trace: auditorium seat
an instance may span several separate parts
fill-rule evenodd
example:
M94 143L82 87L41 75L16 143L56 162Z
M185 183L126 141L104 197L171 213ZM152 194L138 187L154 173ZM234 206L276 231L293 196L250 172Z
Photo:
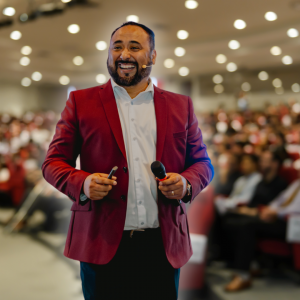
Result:
M209 185L194 199L189 208L187 213L189 228L190 233L195 234L203 235L207 236L208 234L214 218L214 206L213 201L214 195L212 186ZM193 263L187 263L181 270L179 289L182 291L194 291L201 290L204 283L205 261L201 264Z

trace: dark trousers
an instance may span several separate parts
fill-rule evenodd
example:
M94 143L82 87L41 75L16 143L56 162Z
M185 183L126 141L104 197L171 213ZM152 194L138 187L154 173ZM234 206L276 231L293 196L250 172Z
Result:
M267 223L260 220L259 217L254 217L230 213L224 216L222 220L222 248L226 258L233 263L232 267L238 270L245 271L249 271L251 262L255 256L257 241L260 238L267 238L284 239L286 232L286 222L279 219L271 223Z
M155 229L147 229L144 231L134 231L132 237L130 237L130 231L124 231L120 245L114 257L108 264L102 265L98 265L81 262L81 275L83 292L85 300L142 300L176 300L178 297L178 289L180 269L174 269L170 264L167 259L163 245L160 228Z

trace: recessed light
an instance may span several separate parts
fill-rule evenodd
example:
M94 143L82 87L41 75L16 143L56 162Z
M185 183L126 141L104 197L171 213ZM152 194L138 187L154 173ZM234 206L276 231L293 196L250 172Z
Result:
M300 85L298 83L294 83L291 87L292 91L296 93L300 92Z
M241 85L241 89L246 92L250 91L251 90L251 86L250 83L246 82L245 82Z
M198 2L194 0L186 0L185 3L185 7L189 9L194 9L198 7Z
M292 38L298 37L299 36L299 32L298 30L294 28L290 28L287 32L287 35Z
M231 62L229 63L228 63L226 67L227 71L232 72L236 71L237 69L237 65L235 63Z
M104 41L100 41L96 43L96 48L101 51L105 50L107 47L107 43Z
M60 84L65 85L69 84L70 82L70 80L68 76L64 75L60 77L59 80Z
M178 71L179 75L182 76L187 76L189 73L189 69L186 67L181 67Z
M177 37L182 40L187 39L189 35L189 33L185 30L179 30L177 33Z
M235 50L239 48L240 48L240 43L236 40L232 40L228 43L228 47L233 50Z
M263 71L262 71L258 74L258 78L263 81L268 80L269 76L267 72Z
M30 64L30 59L27 57L22 57L19 62L21 62L19 63L23 66L26 66Z
M13 16L15 13L15 9L12 7L7 7L3 9L3 14L7 16Z
M172 59L167 59L164 61L164 65L166 68L170 68L174 67L175 63L176 62Z
M27 55L31 54L32 50L33 49L29 46L25 46L21 48L21 52L23 55Z
M220 64L222 64L226 62L227 61L227 57L225 55L221 54L220 54L216 56L216 62Z
M234 26L235 28L240 30L245 28L246 26L246 22L240 19L239 19L234 22Z
M223 85L219 84L218 84L214 86L214 91L217 93L223 93L224 89Z
M130 15L126 17L126 21L129 22L131 21L137 23L139 22L139 17L135 15Z
M10 38L14 40L19 40L22 36L21 32L19 31L13 31L12 33L11 31Z
M287 55L283 57L282 56L282 60L283 64L288 65L292 64L293 62L293 60L291 56Z
M185 49L181 47L176 47L178 48L175 48L174 52L176 56L181 57L185 55L186 51Z
M84 63L84 59L80 56L77 56L73 58L73 63L78 66L82 65Z
M281 48L277 46L273 46L270 50L271 54L276 56L281 54L282 52Z
M273 12L267 12L265 15L265 19L268 21L273 21L277 19L277 14Z
M69 25L67 29L68 29L68 30L71 34L75 34L79 32L80 30L80 29L79 25L75 24L70 24L72 25Z
M96 82L100 83L101 84L105 83L106 81L106 76L103 74L98 74L96 77Z
M25 87L27 87L31 85L31 79L27 77L24 77L21 81L21 85Z
M277 88L281 87L282 86L282 82L279 78L275 78L272 82L273 86Z
M219 84L223 82L223 77L219 74L217 74L213 76L212 80L215 84Z
M36 81L40 81L42 78L42 74L39 72L34 72L31 76L32 80Z

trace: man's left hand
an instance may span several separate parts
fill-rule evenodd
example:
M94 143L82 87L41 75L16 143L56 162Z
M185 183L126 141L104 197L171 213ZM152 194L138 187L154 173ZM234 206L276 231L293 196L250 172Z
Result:
M184 177L177 173L167 173L167 179L163 181L159 182L159 186L158 187L161 191L164 196L169 199L181 199L186 195L187 189L187 181Z

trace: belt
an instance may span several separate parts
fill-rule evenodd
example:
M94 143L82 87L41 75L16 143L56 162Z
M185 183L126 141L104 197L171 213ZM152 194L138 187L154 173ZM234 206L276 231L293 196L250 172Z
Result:
M150 228L140 229L128 230L124 230L123 233L125 236L129 235L131 239L133 236L134 232L151 232L155 231L160 230L160 227L156 227L158 228Z

